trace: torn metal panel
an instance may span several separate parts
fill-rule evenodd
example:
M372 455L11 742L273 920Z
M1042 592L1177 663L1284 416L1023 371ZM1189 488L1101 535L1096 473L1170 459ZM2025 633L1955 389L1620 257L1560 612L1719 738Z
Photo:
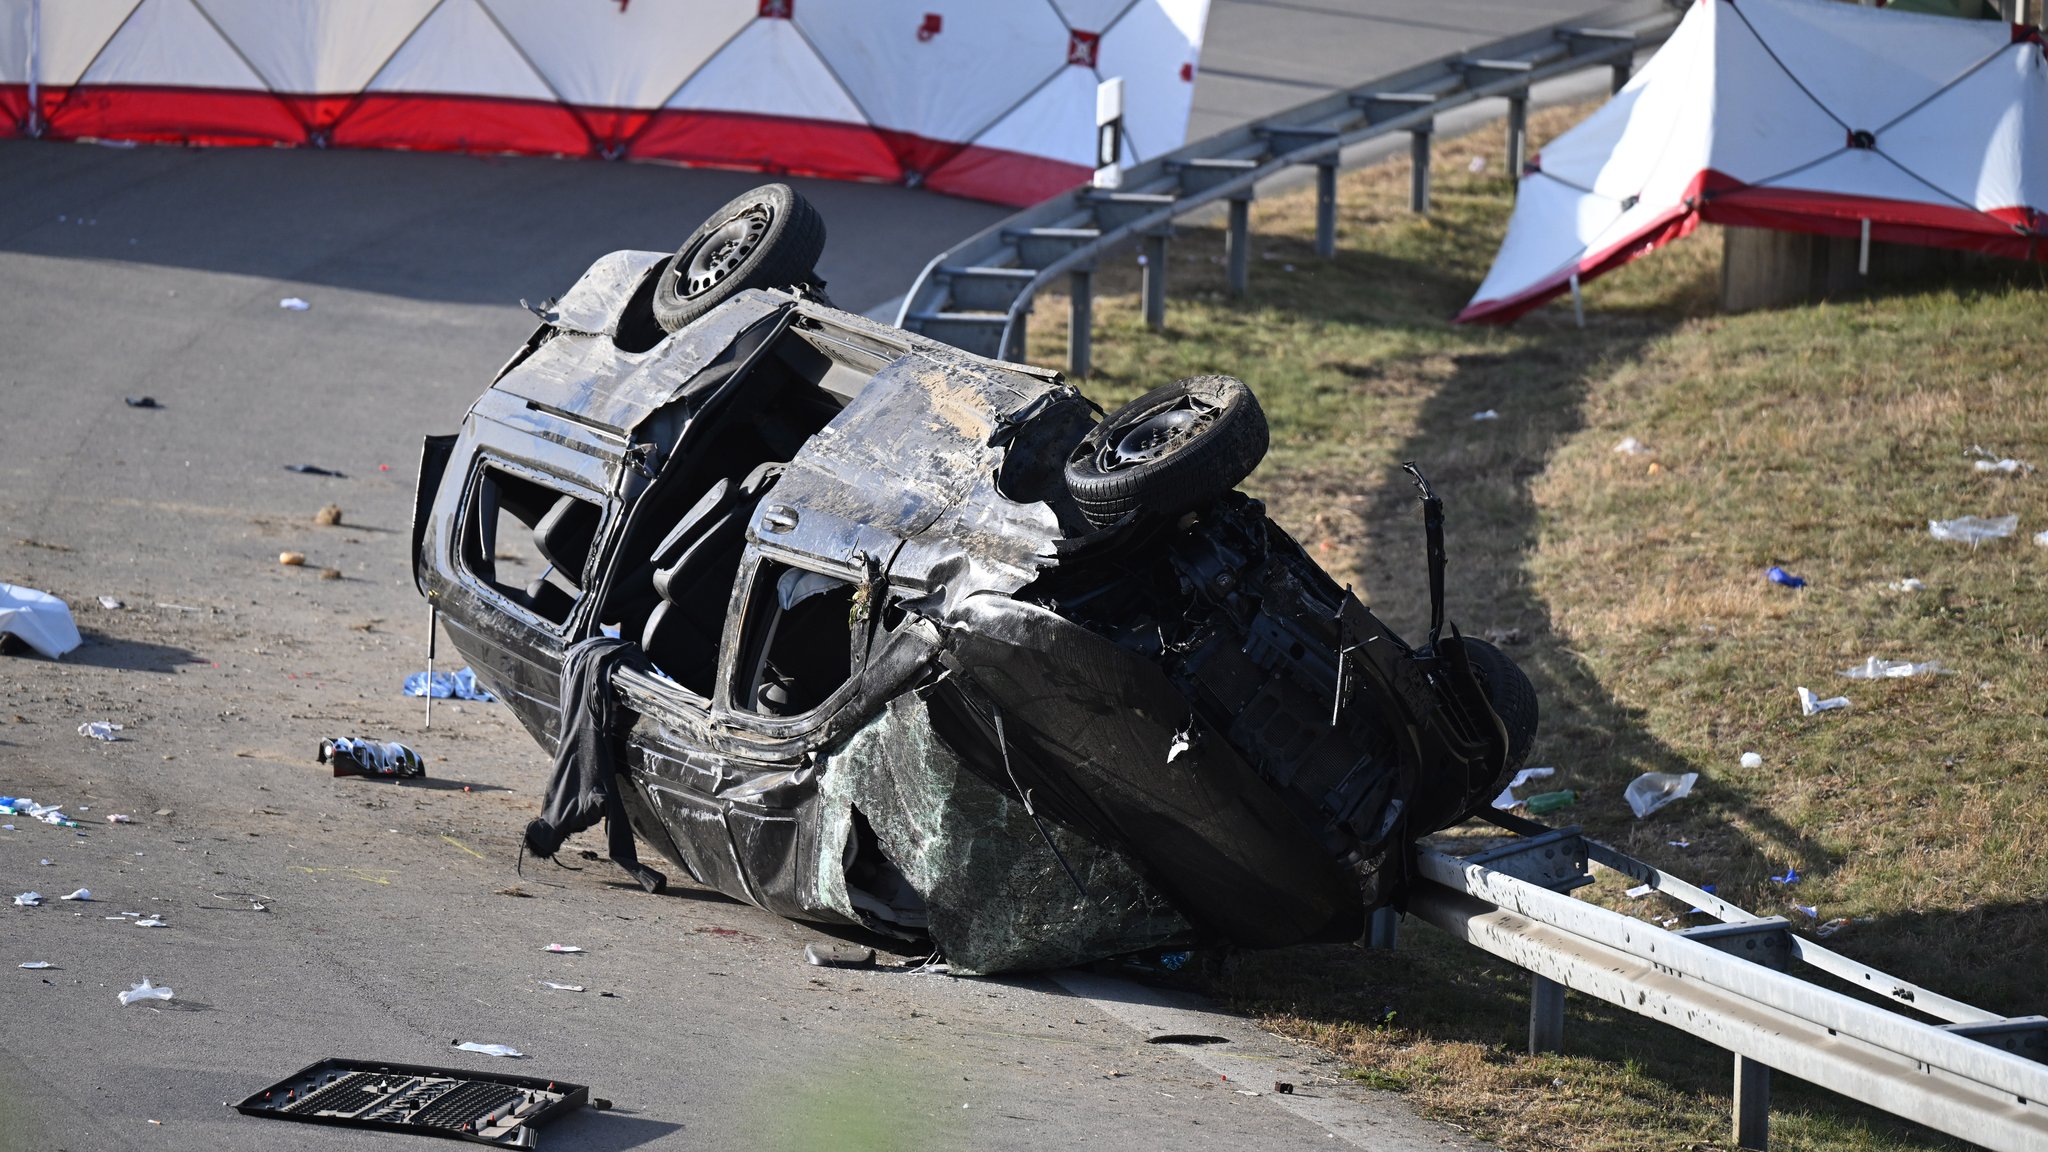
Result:
M593 335L615 335L626 303L658 267L668 260L670 253L633 250L621 250L601 256L553 305L543 307L548 322L561 331Z
M854 912L843 869L856 811L870 823L882 849L924 901L931 938L956 973L971 974L1062 966L1163 945L1191 937L1191 926L1122 853L1054 821L1046 829L1060 852L1050 850L1019 800L981 779L935 731L924 699L909 692L895 698L865 727L824 757L817 903Z

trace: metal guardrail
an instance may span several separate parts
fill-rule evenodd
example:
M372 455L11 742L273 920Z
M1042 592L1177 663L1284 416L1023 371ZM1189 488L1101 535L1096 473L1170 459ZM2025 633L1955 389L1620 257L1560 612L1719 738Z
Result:
M1532 85L1588 68L1609 67L1617 91L1629 76L1635 54L1668 38L1683 12L1669 0L1633 0L1594 17L1547 26L1337 92L1128 168L1118 191L1082 188L1030 207L939 254L924 268L902 303L896 325L984 356L1022 361L1025 322L1036 294L1062 273L1071 276L1068 374L1079 377L1089 372L1093 269L1097 260L1135 241L1144 245L1143 298L1147 323L1164 327L1168 244L1175 220L1219 201L1229 202L1227 275L1232 296L1248 292L1249 205L1260 182L1290 167L1317 167L1317 252L1326 259L1336 252L1336 172L1344 148L1385 135L1408 133L1414 165L1410 207L1426 214L1429 206L1429 147L1437 116L1483 99L1508 100L1508 169L1519 175L1525 158L1527 102Z
M1766 1148L1771 1070L1809 1081L1892 1114L2000 1152L2035 1152L2048 1147L2048 1055L2048 1016L2002 1017L1880 972L1795 934L1783 917L1760 917L1568 828L1538 832L1464 859L1424 849L1409 911L1440 929L1532 972L1530 1051L1554 1051L1561 1045L1565 987L1682 1029L1734 1054L1734 1137L1742 1148ZM1590 881L1589 863L1607 867L1715 917L1723 923L1670 931L1564 894ZM1797 975L1799 965L1810 966L1884 999L1882 1006L1817 985ZM1376 923L1375 943L1391 946L1390 923ZM1906 1007L1942 1022L1928 1023L1905 1014Z

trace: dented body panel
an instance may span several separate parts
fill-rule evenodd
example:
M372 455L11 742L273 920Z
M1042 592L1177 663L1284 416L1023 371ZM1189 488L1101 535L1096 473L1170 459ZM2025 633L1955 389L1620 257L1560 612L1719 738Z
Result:
M649 665L615 673L623 808L641 839L701 883L784 916L932 940L961 972L1043 967L1199 939L1259 946L1357 938L1369 909L1399 898L1409 839L1466 816L1503 766L1506 740L1453 635L1411 651L1241 495L1175 521L1090 528L1064 491L1061 464L1096 419L1088 402L1055 374L975 357L784 292L745 291L673 335L651 335L633 313L659 266L651 253L613 253L578 281L471 411L433 474L423 469L414 572L456 647L546 749L561 739L561 665L568 646L603 633L638 640Z

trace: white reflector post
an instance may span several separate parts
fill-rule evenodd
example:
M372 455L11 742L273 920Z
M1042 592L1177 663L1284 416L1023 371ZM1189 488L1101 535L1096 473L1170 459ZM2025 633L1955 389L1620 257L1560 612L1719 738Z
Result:
M1094 187L1112 189L1120 187L1124 104L1123 77L1113 77L1099 82L1096 99L1096 127L1095 170L1092 182Z

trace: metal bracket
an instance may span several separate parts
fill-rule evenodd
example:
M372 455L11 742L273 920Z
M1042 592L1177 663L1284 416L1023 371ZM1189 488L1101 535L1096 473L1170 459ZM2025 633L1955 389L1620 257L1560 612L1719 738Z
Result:
M1792 959L1788 920L1782 917L1772 917L1761 920L1737 923L1705 925L1678 930L1675 934L1780 972L1789 971Z
M2048 1063L2048 1016L2032 1015L1982 1023L1954 1023L1941 1026L1946 1030L2036 1061Z
M1593 882L1588 870L1587 848L1578 826L1568 826L1536 836L1524 838L1463 858L1464 863L1480 866L1558 892L1566 892Z

